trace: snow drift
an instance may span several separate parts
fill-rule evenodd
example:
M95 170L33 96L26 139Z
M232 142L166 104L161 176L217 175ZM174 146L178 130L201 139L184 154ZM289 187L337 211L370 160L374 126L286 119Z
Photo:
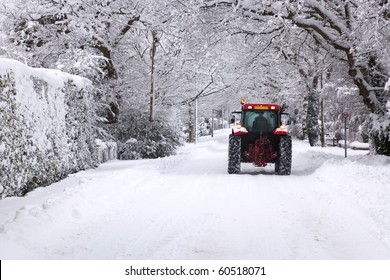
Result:
M31 68L17 61L0 58L0 121L1 125L0 138L0 198L13 195L23 195L34 188L57 181L70 173L94 166L98 161L95 149L94 133L92 123L93 119L93 110L91 92L93 88L89 80L55 70Z

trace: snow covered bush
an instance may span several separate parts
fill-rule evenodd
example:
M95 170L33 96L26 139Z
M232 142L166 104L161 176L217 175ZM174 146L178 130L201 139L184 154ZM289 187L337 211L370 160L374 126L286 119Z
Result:
M70 173L95 166L97 162L96 149L94 141L94 129L92 125L94 118L93 108L89 91L92 90L89 80L67 74L56 70L34 69L14 60L0 58L0 121L1 125L0 136L0 198L13 195L23 195L27 192L37 187L46 185L59 180Z
M378 154L390 156L390 111L388 107L387 113L383 115L371 114L370 115L363 125L363 133L366 134L370 141L370 147L373 152Z
M289 134L293 137L295 137L301 140L303 140L304 139L303 126L301 123L294 123L289 126Z
M147 114L137 109L128 110L128 113L123 113L117 124L110 125L113 134L118 140L118 155L119 159L126 160L146 158L157 158L172 155L177 147L182 143L182 136L180 130L180 126L171 124L168 120L165 120L161 117L152 122L149 121Z
M390 156L390 100L388 100L386 104L386 112L379 114L369 114L365 120L362 126L362 135L363 139L368 141L370 144L370 148L371 152L378 154Z
M103 142L102 140L98 139L95 140L98 154L97 156L98 160L98 163L103 163L111 159L116 159L117 157L117 143L115 142L109 141L111 142Z
M210 119L204 118L205 117L201 117L199 118L198 131L198 137L201 136L210 135Z

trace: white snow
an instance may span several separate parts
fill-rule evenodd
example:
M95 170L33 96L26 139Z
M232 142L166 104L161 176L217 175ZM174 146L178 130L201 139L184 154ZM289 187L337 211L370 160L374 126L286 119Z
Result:
M180 149L176 156L153 160L121 161L114 160L103 164L97 169L77 173L60 182L45 188L39 188L22 198L10 197L0 201L0 259L390 259L390 159L384 156L367 155L367 151L349 151L349 157L345 159L343 149L336 147L310 147L307 142L293 141L293 168L291 176L278 176L273 173L273 166L258 168L243 163L242 174L227 175L227 144L229 130L215 132L215 138L202 137L197 145L189 144Z
M349 147L353 149L358 149L369 150L369 143L362 143L358 141L352 141L354 142L350 143Z
M1 143L0 146L0 153L4 153L5 149L6 149L5 144L6 143Z
M390 77L389 79L385 85L385 91L389 91L390 89Z
M32 68L18 61L0 57L0 74L1 76L13 73L17 95L16 93L15 97L20 108L18 113L22 115L31 130L32 130L34 145L38 147L40 150L44 150L51 145L50 141L45 136L52 133L53 130L57 129L56 135L61 133L57 130L63 130L65 126L65 117L66 111L64 97L61 91L64 87L66 82L71 81L75 84L78 89L86 88L92 85L90 80L77 76L62 72L58 70L38 68ZM40 90L34 89L34 80L41 86Z
M0 57L0 75L6 75L11 70L16 76L15 80L21 81L22 80L27 80L31 84L30 76L34 76L34 77L48 82L51 87L61 88L64 87L64 83L70 80L80 89L87 87L92 85L91 81L82 77L65 73L58 70L50 69L36 68L32 68L22 63L15 60ZM18 92L31 91L31 88L26 87L26 85L22 83L17 83Z

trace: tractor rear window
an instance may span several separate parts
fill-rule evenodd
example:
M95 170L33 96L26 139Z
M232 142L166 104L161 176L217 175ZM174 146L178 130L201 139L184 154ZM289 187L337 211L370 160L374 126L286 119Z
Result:
M259 111L247 111L245 112L245 116L244 125L247 130L250 131L269 133L273 131L277 126L277 112L275 111L261 111L257 110Z

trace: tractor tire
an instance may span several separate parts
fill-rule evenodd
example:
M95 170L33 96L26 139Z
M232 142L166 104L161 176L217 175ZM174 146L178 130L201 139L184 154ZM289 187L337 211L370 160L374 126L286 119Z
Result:
M229 135L228 156L228 173L231 174L236 174L240 172L241 166L241 137L239 136L235 136L232 134L230 135Z
M291 173L292 157L292 143L291 136L284 136L280 138L279 147L279 157L276 163L275 164L275 172L279 175L290 175Z
M277 173L278 175L279 169L279 161L277 160L274 165L275 169L275 173Z

